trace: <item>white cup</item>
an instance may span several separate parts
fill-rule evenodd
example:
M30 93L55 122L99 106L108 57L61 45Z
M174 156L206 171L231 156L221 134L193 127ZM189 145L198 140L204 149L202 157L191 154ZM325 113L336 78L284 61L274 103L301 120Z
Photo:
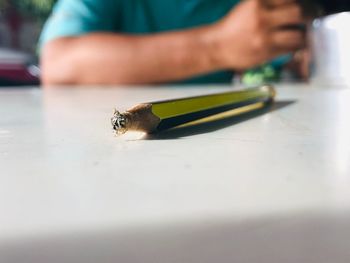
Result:
M313 71L312 82L319 84L332 85L350 85L350 12L341 13L332 15L323 18L317 19L313 22L312 31L313 63Z

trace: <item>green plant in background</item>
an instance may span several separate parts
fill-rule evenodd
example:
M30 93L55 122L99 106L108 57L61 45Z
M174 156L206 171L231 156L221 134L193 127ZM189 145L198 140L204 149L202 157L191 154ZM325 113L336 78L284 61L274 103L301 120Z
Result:
M10 7L14 7L15 8L21 13L26 16L33 17L37 19L42 22L43 21L47 18L51 11L53 6L57 0L0 0L0 9L5 10Z
M0 0L0 16L1 22L7 26L9 30L9 35L7 36L8 42L5 43L5 46L13 49L27 51L25 52L36 53L37 41L39 34L40 28L50 14L53 6L59 0ZM24 35L22 31L23 27L27 22L31 29L33 29L32 32L27 32L25 39L23 39Z
M272 65L268 64L267 64L260 67L253 69L247 71L243 74L241 79L242 83L248 86L255 86L270 83L277 82L280 80L281 70L283 69L273 67Z
M44 21L47 18L51 11L53 6L57 0L17 0L17 4L16 4L18 9L25 14L29 15L34 16L40 20L40 21Z

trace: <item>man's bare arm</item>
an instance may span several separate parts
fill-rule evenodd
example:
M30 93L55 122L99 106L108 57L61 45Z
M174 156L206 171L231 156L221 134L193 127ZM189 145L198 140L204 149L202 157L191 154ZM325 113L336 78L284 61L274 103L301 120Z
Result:
M156 83L183 79L195 75L209 72L224 68L215 57L215 37L210 35L212 31L208 26L203 28L180 32L176 32L142 36L132 36L109 33L95 33L80 37L64 38L52 41L45 46L42 57L43 81L47 84L133 84Z
M226 17L216 24L188 30L150 35L136 36L108 33L96 33L83 36L57 39L48 43L44 48L42 56L43 81L45 85L66 84L83 84L87 85L100 84L145 84L166 82L180 80L194 76L224 69L242 70L258 65L287 52L292 52L302 47L304 43L303 34L296 30L284 30L285 25L302 23L301 9L291 0L279 0L279 4L274 8L265 8L259 0L246 0L239 5Z

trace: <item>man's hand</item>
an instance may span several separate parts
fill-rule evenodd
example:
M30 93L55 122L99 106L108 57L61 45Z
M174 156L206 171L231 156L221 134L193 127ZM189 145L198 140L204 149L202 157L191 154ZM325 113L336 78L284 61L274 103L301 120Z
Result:
M301 7L292 0L246 0L232 10L230 14L218 23L213 30L217 30L218 47L219 45L218 54L225 67L231 68L235 70L244 70L264 63L280 55L295 51L304 47L305 43L305 33L300 28L304 23Z

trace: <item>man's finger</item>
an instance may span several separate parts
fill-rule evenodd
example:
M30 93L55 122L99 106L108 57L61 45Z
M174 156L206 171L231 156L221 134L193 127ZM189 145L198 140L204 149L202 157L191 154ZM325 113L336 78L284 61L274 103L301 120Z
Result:
M282 7L278 9L274 9L270 11L264 12L264 18L265 24L266 24L270 27L274 28L286 26L290 25L294 25L303 24L304 20L302 10L300 6L296 4L289 4L289 5Z
M271 34L271 36L269 40L271 48L272 53L291 52L293 52L302 48L304 48L306 43L305 38L305 34L302 32L298 30L280 30Z
M274 8L279 7L293 3L297 2L295 1L297 0L259 0L263 7L270 9Z

